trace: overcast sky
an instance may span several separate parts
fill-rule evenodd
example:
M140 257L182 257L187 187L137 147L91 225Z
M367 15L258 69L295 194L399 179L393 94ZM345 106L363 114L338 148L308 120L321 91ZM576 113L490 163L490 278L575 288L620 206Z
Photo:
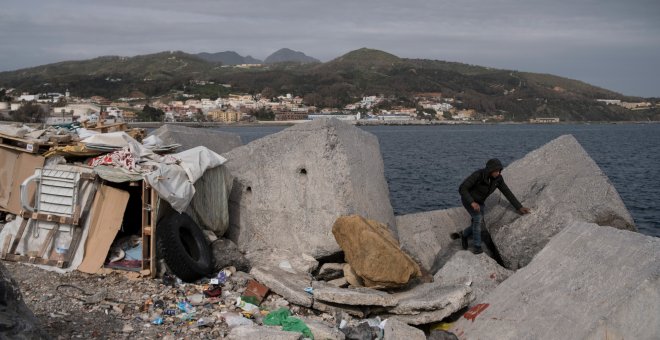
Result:
M628 95L660 97L660 0L326 0L248 0L236 1L214 0L104 0L5 0L0 7L0 72L61 61L87 59L103 55L131 56L177 49L189 53L232 51L262 59L280 48L287 47L324 61L330 60L350 51L363 47L379 49L403 57L454 61L492 67L552 74L580 80Z

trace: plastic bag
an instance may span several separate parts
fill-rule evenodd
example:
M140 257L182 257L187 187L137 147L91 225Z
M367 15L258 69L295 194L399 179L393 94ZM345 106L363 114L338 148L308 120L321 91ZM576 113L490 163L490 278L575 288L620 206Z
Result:
M291 316L291 312L286 308L281 308L276 310L269 313L264 319L264 325L277 326L278 326L282 325L283 321L287 318Z
M290 331L302 333L305 337L313 340L314 336L309 328L305 323L305 322L298 318L292 317L288 317L282 322L282 326L283 326L282 330L286 331Z

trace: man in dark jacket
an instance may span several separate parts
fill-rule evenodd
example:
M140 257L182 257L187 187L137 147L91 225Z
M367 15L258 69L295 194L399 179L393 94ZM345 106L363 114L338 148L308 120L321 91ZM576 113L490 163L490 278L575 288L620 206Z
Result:
M499 160L494 158L487 161L485 168L475 171L462 182L459 188L462 204L471 216L471 225L461 232L460 235L463 249L468 249L468 239L472 234L473 238L474 253L478 254L483 252L481 246L481 230L484 213L484 203L487 197L497 189L501 192L519 213L523 214L527 214L530 210L522 205L508 187L501 176L501 172L503 168L502 164Z

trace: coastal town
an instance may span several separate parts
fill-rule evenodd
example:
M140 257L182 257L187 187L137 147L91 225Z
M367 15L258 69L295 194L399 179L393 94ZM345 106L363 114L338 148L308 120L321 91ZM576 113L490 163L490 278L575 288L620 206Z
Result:
M12 89L0 89L0 120L52 124L64 124L102 121L106 123L120 122L204 122L224 124L247 123L262 121L295 122L325 118L334 118L355 123L375 124L429 122L443 123L478 122L505 122L503 114L488 115L466 107L458 99L444 96L441 92L417 93L414 97L414 104L396 105L396 98L377 95L364 96L360 100L341 107L318 107L306 104L302 97L290 94L269 97L261 93L255 95L232 93L225 97L204 98L179 91L172 91L171 95L151 98L138 91L133 91L129 97L112 100L97 95L87 98L78 97L66 90L62 93L17 93ZM608 105L617 105L630 110L645 110L655 107L651 102L624 102L620 100L598 99L595 101ZM535 117L528 120L532 123L560 123L559 117Z

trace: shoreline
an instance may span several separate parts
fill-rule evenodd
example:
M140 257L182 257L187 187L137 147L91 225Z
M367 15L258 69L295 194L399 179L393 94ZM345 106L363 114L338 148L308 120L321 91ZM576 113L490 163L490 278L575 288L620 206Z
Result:
M389 122L373 121L348 121L348 123L358 126L445 126L458 125L462 126L469 125L574 125L583 124L587 125L592 124L659 124L660 121L577 121L553 123L508 122L449 122L439 121L435 122L421 121L393 121ZM200 122L131 122L127 123L130 127L141 128L157 128L167 124L177 125L189 127L207 128L212 127L257 127L280 126L291 126L312 121L310 120L297 120L295 121L264 121L245 123Z

